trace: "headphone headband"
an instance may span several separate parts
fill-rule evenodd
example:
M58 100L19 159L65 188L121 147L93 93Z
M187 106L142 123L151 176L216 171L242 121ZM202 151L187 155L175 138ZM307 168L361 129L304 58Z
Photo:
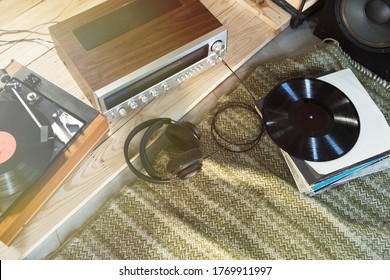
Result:
M176 178L161 179L163 178L155 178L144 175L144 174L134 167L130 160L128 151L130 143L135 136L140 132L146 128L153 126L153 125L161 123L161 127L163 124L175 122L168 118L156 118L158 119L154 119L148 120L140 124L131 131L127 137L125 141L124 148L124 152L125 160L130 170L136 175L142 179L148 182L157 184L161 184L168 183L174 180Z
M148 158L146 148L148 142L154 133L164 125L168 125L177 122L175 122L170 119L164 119L158 120L157 118L156 122L155 122L148 127L143 136L140 143L140 157L143 166L146 171L152 178L160 180L165 180L161 178L160 178L153 168Z

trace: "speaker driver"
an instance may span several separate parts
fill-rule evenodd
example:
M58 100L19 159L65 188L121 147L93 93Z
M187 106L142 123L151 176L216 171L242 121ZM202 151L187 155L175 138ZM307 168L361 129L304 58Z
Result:
M355 41L360 44L372 48L377 49L378 52L385 52L384 48L390 48L390 0L341 0L335 2L341 2L338 4L336 3L336 15L338 23L344 35L350 39Z

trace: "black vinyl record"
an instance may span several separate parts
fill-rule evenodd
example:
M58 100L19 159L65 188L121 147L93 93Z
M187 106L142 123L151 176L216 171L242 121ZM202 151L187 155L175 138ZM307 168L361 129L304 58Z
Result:
M38 110L33 110L34 115L42 125L49 127L49 139L45 142L41 142L40 130L37 125L24 108L18 102L8 101L0 102L0 198L4 198L24 190L35 182L43 173L47 168L53 154L54 143L53 138L53 133L50 124L44 116Z
M360 123L358 113L355 107L351 101L344 93L334 86L330 84L320 80L309 78L295 78L283 82L278 85L265 97L262 109L265 127L272 140L282 149L291 155L304 160L313 161L327 161L336 159L344 155L350 151L355 144L359 136L360 130Z

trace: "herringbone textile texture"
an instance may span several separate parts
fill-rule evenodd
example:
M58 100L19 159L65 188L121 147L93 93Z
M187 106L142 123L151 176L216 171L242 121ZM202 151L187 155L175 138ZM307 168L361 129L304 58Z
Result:
M386 171L358 179L315 197L308 197L299 193L279 150L265 134L259 144L249 152L238 154L223 150L204 161L201 173L189 180L176 182L168 185L156 185L137 180L124 187L121 192L112 199L82 228L48 258L53 259L390 259L390 173ZM259 66L244 80L257 97L264 96L280 81L294 77L316 75L332 70L351 68L390 121L390 90L359 69L334 43L321 49ZM220 117L218 124L233 140L252 133L256 124L251 115L232 109ZM197 125L203 131L202 150L205 155L219 148L210 134L210 126L214 111L205 115ZM235 90L221 99L218 105L230 101L243 101L251 104L252 99L240 84ZM156 166L163 166L168 159L168 153L163 153L157 162Z

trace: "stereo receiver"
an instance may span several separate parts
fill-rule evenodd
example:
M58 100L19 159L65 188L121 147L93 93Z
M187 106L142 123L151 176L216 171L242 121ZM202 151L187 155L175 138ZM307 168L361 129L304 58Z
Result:
M58 54L84 93L95 107L106 116L112 129L118 121L132 116L141 108L156 97L170 91L194 75L218 63L218 57L224 57L227 43L227 30L210 12L199 0L116 0L108 1L50 27L50 32L56 47Z

